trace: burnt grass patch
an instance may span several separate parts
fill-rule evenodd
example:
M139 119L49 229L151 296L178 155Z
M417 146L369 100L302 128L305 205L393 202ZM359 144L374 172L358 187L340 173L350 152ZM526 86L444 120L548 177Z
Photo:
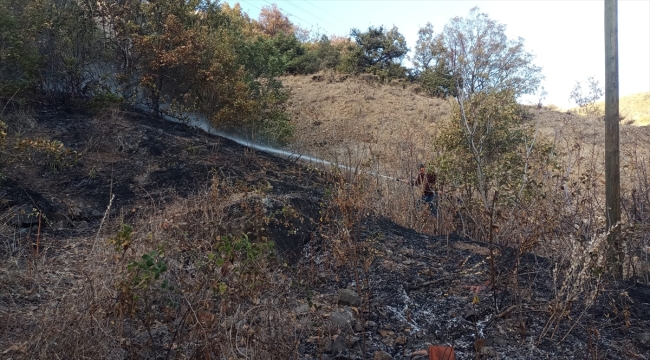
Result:
M648 315L650 296L650 287L631 282L610 283L590 309L581 308L577 298L575 308L570 308L562 322L549 324L550 316L549 304L557 290L553 280L553 263L549 259L531 254L516 255L515 249L495 245L497 278L496 285L491 285L488 245L455 235L449 237L423 235L381 218L368 218L356 229L359 243L370 243L377 255L367 271L360 266L356 270L347 263L331 273L313 264L328 262L316 260L327 247L317 240L307 245L311 257L301 259L303 267L322 274L302 275L316 279L310 294L322 294L335 304L340 289L355 289L365 301L356 320L364 323L363 330L351 335L338 335L356 338L358 345L345 348L336 358L347 359L371 358L377 352L385 352L395 359L420 358L417 351L438 344L453 346L458 359L480 359L581 358L626 359L632 354L648 355L648 348L644 337L650 324ZM324 348L305 343L303 350L317 356ZM364 284L356 284L359 277ZM345 312L340 306L336 311Z

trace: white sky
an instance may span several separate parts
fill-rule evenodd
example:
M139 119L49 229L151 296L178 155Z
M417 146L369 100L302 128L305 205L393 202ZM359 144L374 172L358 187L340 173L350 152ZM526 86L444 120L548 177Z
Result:
M576 106L567 99L577 80L582 82L584 90L588 76L594 76L604 90L604 2L585 0L574 1L562 0L491 1L405 0L400 1L388 0L276 0L230 0L231 5L238 1L243 10L256 20L261 8L275 2L289 17L292 22L307 29L318 29L325 34L349 35L351 27L366 31L369 26L396 26L405 37L410 49L414 48L418 29L428 22L432 23L436 32L440 32L451 17L467 15L472 7L477 6L491 18L508 26L506 32L509 38L524 37L526 49L536 55L535 64L542 67L542 72L546 79L542 83L548 93L544 104L554 104L563 108ZM618 0L619 50L619 83L620 97L650 90L650 0ZM524 102L537 103L538 97L524 98Z

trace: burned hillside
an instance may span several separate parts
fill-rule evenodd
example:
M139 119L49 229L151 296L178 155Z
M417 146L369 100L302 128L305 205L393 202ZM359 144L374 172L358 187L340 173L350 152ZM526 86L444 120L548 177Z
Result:
M650 357L648 287L634 282L601 283L589 273L582 292L557 302L571 273L546 258L518 252L516 248L485 244L455 235L429 235L399 226L369 207L363 173L352 183L346 174L257 152L186 126L156 119L127 109L117 109L98 116L44 108L36 113L7 115L9 142L17 145L26 138L56 147L32 147L17 152L5 162L2 200L1 350L7 358L169 358L424 359L428 345L452 345L458 358L592 357L614 359ZM590 288L600 291L594 303L587 303Z

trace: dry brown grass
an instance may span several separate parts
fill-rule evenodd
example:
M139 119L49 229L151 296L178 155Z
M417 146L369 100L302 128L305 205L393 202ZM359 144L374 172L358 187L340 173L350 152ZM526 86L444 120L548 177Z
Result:
M650 93L646 92L622 97L619 100L619 112L624 124L636 126L646 126L650 125ZM604 102L595 103L595 107L602 115L604 112ZM570 111L580 114L582 109L573 107Z
M30 238L20 238L16 248L3 248L0 302L0 346L4 358L72 359L173 358L295 358L299 336L314 320L296 319L293 310L299 304L290 290L292 283L265 245L265 227L269 219L263 210L264 190L238 186L215 178L211 189L188 198L153 207L131 222L135 232L116 243L112 241L122 222L121 218L109 220L98 237L67 238L64 242L47 244L39 255L26 253ZM153 250L157 252L156 261L164 262L167 268L158 279L146 278L149 271L129 265ZM244 239L242 232L250 234L238 249L237 241ZM241 210L232 214L233 205ZM223 247L236 246L229 251ZM174 287L167 289L163 282Z
M360 143L375 144L374 148L379 148L375 156L384 158L389 161L396 160L400 157L382 147L413 141L418 142L418 150L430 143L431 135L435 130L437 121L449 115L451 107L447 101L417 94L415 86L397 82L389 84L381 84L376 77L369 74L354 76L326 73L313 76L291 76L282 78L282 83L292 91L289 109L297 134L293 146L310 154L328 159L336 159L345 156L348 147L357 147ZM424 161L424 151L418 156Z

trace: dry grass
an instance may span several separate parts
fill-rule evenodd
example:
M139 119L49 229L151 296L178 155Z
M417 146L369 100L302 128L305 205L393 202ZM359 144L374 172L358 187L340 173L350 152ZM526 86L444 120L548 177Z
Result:
M373 155L389 161L398 160L398 156L384 147L416 140L418 150L430 143L431 135L435 130L437 121L449 115L451 108L447 101L417 94L414 86L401 83L381 84L376 77L368 74L355 77L330 73L311 76L294 76L282 78L282 83L292 91L289 109L297 135L293 144L295 148L323 158L331 159L344 158L349 147L357 147L360 143L375 144ZM425 156L423 151L419 156L424 161Z
M432 140L442 123L449 118L452 106L449 101L415 94L416 86L399 84L382 84L368 74L358 77L326 73L314 76L290 76L282 79L284 85L291 90L291 101L289 109L297 136L292 145L294 149L332 161L354 167L363 165L376 172L402 178L413 173L410 167L429 160L434 152ZM561 112L545 108L527 107L527 121L535 123L540 133L547 139L554 142L557 150L569 157L561 161L569 162L579 159L588 159L594 163L596 172L603 173L604 155L604 124L601 118L585 118L571 111ZM630 167L633 158L643 162L639 157L647 155L645 145L650 139L650 129L621 124L621 165L623 169Z
M624 124L636 126L646 126L650 125L650 93L646 92L647 93L640 93L619 98L619 113L623 120ZM604 102L595 103L595 107L601 114L604 113ZM570 111L580 114L581 112L579 108L572 108Z
M274 259L266 246L263 227L270 219L264 214L261 190L241 188L215 178L212 189L192 197L157 206L130 222L136 231L115 243L115 233L122 222L119 217L107 223L97 242L93 237L73 238L46 245L41 254L29 254L25 243L3 249L0 309L0 346L4 357L50 359L54 358L83 359L160 358L290 358L295 357L298 338L312 320L296 320L292 311L298 303L290 291L292 280L283 273L281 264ZM129 264L143 263L142 256L156 250L155 263L168 266L159 278L147 277L152 271ZM227 211L234 206L242 210L235 213ZM244 242L242 236L242 232L250 233Z

